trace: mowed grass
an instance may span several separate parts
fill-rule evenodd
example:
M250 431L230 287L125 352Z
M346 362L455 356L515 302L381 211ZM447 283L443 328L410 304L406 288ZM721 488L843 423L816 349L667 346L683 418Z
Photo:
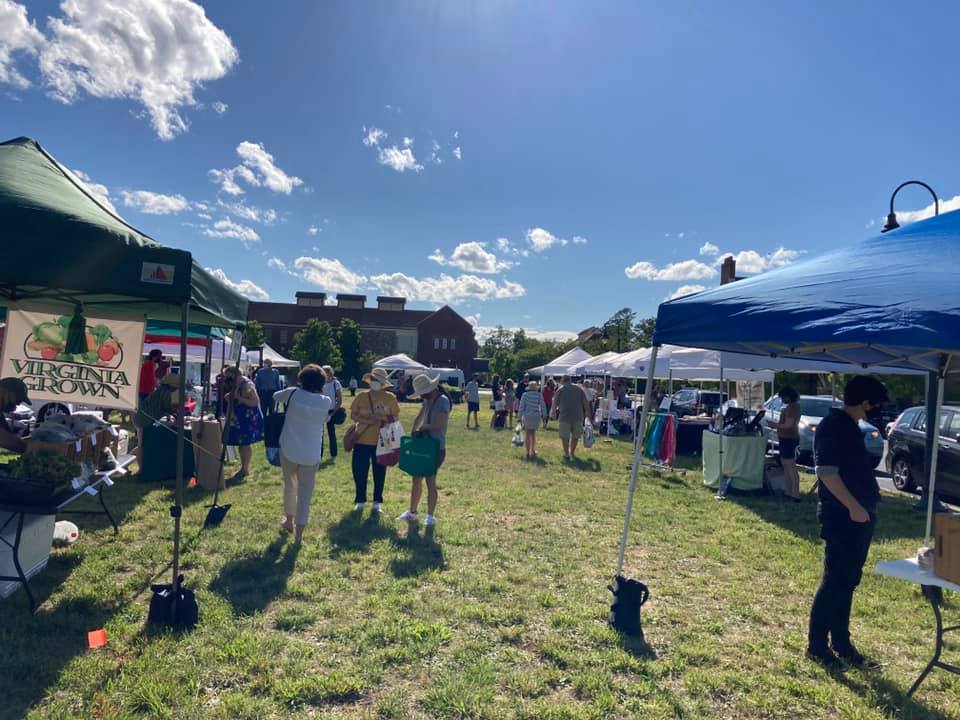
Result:
M190 489L184 516L184 572L201 605L201 622L193 632L179 634L145 628L150 582L168 582L171 547L170 489L123 479L109 492L123 519L119 537L100 520L81 520L82 538L74 547L58 550L34 585L44 603L36 616L28 616L22 592L0 603L0 713L3 718L537 718L960 718L960 679L937 670L901 712L904 693L932 653L933 616L917 588L869 571L875 561L913 554L922 538L923 520L906 498L885 498L877 537L854 608L853 631L863 649L887 662L882 671L832 676L803 660L807 615L822 561L812 498L797 506L762 496L715 501L695 469L683 475L644 473L639 484L626 570L649 585L652 597L643 612L648 647L622 640L606 623L628 477L629 442L597 443L578 466L563 465L555 429L539 433L542 462L528 463L510 443L511 431L480 430L464 430L464 406L457 406L451 420L448 459L441 475L441 502L435 531L411 530L392 519L406 507L410 480L395 468L388 471L386 516L354 516L349 454L321 468L306 542L299 550L278 532L281 491L279 470L267 466L258 446L254 477L222 495L233 506L220 528L201 531L208 495ZM104 626L110 645L87 651L86 632ZM402 419L409 429L416 407L405 404ZM948 598L948 616L959 613L955 598Z

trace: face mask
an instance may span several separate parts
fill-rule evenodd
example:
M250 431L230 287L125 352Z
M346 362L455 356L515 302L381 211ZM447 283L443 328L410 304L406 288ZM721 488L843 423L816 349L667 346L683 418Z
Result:
M381 389L381 383L378 381L371 381L369 384L371 389L376 391Z

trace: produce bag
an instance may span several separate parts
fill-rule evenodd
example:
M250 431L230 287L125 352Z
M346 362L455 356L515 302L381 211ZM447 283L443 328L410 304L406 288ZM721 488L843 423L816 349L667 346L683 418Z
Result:
M431 477L435 475L439 466L440 454L440 446L437 440L429 436L408 436L401 439L399 467L403 471L415 477Z
M296 390L294 390L289 397L287 403L284 403L282 407L279 403L275 404L274 412L264 418L264 445L267 459L269 464L279 467L281 465L280 460L280 438L284 425L287 406L296 394Z
M583 444L585 448L591 448L595 443L595 436L593 428L588 419L584 421L583 436Z
M378 442L376 450L376 461L380 464L386 466L392 466L397 464L400 459L401 442L403 438L404 432L402 425L398 420L390 423L387 423L380 428Z

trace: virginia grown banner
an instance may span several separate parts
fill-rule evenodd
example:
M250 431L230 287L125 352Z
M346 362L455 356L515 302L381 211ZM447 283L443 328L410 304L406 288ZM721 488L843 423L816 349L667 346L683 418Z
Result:
M138 404L138 384L145 329L145 321L86 316L81 306L61 312L11 307L7 314L7 324L0 363L0 377L18 377L26 383L32 401L54 401L121 409L136 409Z

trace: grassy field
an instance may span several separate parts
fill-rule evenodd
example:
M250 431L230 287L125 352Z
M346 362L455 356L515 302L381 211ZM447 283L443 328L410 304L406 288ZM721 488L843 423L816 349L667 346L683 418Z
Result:
M624 641L605 623L628 476L629 442L598 443L577 466L563 465L555 429L540 434L541 461L528 464L510 443L511 432L465 431L463 405L453 414L436 531L410 530L392 519L404 509L410 482L395 468L387 474L387 513L382 519L355 516L348 455L322 467L305 544L299 550L278 532L281 491L280 471L267 466L258 447L254 476L224 495L234 505L221 528L200 532L207 495L191 489L185 513L185 574L201 605L201 624L190 634L155 633L144 628L151 581L167 581L171 546L170 489L124 479L110 492L123 520L118 538L106 524L80 520L83 537L74 547L55 551L48 568L33 584L44 603L36 616L28 616L22 592L0 604L0 718L539 718L960 718L960 678L936 671L899 715L904 693L932 652L932 616L917 588L867 572L854 606L854 634L862 649L887 663L881 672L831 675L803 660L807 611L823 562L812 498L797 506L762 496L715 501L697 471L641 477L626 569L649 585L653 597L643 611L648 647ZM886 498L869 563L913 554L922 537L922 519L904 498ZM86 632L104 626L109 635L107 648L86 650ZM416 408L406 405L402 417L408 428ZM947 616L957 617L957 602L951 598Z

